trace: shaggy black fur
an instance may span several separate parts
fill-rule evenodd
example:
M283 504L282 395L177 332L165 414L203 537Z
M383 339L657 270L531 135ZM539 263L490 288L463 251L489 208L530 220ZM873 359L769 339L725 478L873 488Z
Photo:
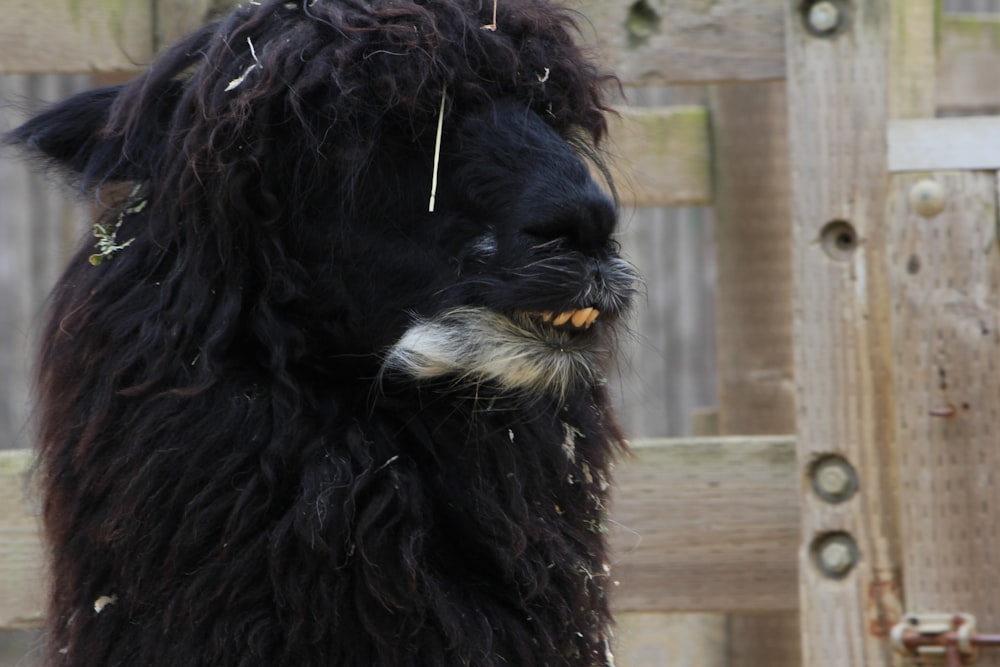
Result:
M131 84L81 94L36 117L7 137L67 171L103 210L95 227L104 245L88 240L55 289L38 362L40 460L46 529L53 556L46 665L109 666L603 666L611 664L603 518L610 458L620 443L600 380L635 280L611 241L616 212L582 163L605 132L600 75L573 44L570 14L541 0L500 0L497 31L485 30L494 6L490 0L305 0L244 7L173 47ZM539 314L590 307L603 311L592 329L556 328ZM436 211L427 212L441 98L446 100Z

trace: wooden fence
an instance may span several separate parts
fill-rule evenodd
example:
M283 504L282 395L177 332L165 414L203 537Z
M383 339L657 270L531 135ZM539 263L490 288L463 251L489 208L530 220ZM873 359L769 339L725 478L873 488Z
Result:
M628 86L691 84L711 86L705 106L624 109L612 137L625 194L639 207L711 205L714 209L718 268L717 320L718 414L713 426L700 426L701 438L637 442L635 458L620 465L614 513L616 604L630 638L621 665L676 664L684 645L699 642L695 632L669 642L657 632L665 612L693 612L713 655L695 664L889 667L894 662L890 630L908 614L974 613L980 632L1000 632L1000 559L990 519L1000 511L1000 409L1000 248L997 243L1000 117L941 119L1000 110L1000 22L993 16L941 15L935 0L577 0L604 57ZM45 0L29 6L11 5L0 27L0 72L128 70L205 17L209 2ZM34 520L23 504L20 480L27 453L0 456L0 626L37 623L40 612L40 553ZM1000 657L985 650L979 664L1000 665Z

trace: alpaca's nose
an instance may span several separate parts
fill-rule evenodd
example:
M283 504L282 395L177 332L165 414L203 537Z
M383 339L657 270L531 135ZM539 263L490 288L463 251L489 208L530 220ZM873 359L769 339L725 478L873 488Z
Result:
M589 184L585 193L575 193L547 211L548 215L534 221L523 229L527 233L546 241L563 239L578 250L585 251L595 251L604 248L608 243L615 228L617 217L616 209L608 197L594 184Z

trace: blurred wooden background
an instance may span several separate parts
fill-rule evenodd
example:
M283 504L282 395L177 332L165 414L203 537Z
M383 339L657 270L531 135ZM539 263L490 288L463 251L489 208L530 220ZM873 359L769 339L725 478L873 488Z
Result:
M792 271L788 236L779 225L733 226L734 219L788 219L789 193L767 175L787 170L785 89L780 76L767 76L767 53L757 63L768 82L750 84L657 86L655 82L628 90L624 104L637 108L671 105L712 105L711 126L718 164L731 171L712 174L716 190L716 210L704 205L628 208L621 211L625 252L644 275L645 288L634 323L635 334L620 365L615 391L625 429L633 439L722 434L791 435L795 430L790 329L772 324L791 321L787 298L771 298L741 276L768 274L762 285L789 284ZM85 215L59 183L33 172L6 152L0 155L0 436L0 449L30 449L30 364L33 336L44 300L70 250L88 230ZM679 666L706 667L800 664L796 611L788 609L757 614L687 613L629 614L623 617L621 667ZM0 132L12 128L47 101L54 101L95 84L95 74L0 74ZM947 114L994 113L1000 74L969 59L942 77L937 92L956 101ZM0 632L0 667L31 667L31 632ZM43 41L0 44L0 61L14 52L36 54L40 72L45 70L48 50L60 56L73 46ZM1000 0L943 0L944 12L1000 12ZM0 35L5 22L23 20L32 5L0 0ZM726 201L741 201L741 210L724 210ZM727 260L734 256L757 263L752 267ZM994 94L976 98L973 92L992 88ZM622 189L643 187L625 180ZM714 408L721 403L729 407L719 415ZM122 36L103 36L113 45ZM760 252L746 253L749 244ZM160 27L169 36L170 25Z

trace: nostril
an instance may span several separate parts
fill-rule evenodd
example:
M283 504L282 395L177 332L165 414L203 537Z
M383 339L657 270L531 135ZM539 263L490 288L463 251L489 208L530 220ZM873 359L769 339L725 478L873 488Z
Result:
M576 227L571 240L578 244L582 250L597 250L606 246L614 230L617 218L613 205L603 195L581 204Z
M601 196L582 198L549 215L547 219L537 221L525 227L523 231L546 241L562 239L581 250L590 251L604 248L608 243L616 225L617 216L614 207L608 199L601 194Z

